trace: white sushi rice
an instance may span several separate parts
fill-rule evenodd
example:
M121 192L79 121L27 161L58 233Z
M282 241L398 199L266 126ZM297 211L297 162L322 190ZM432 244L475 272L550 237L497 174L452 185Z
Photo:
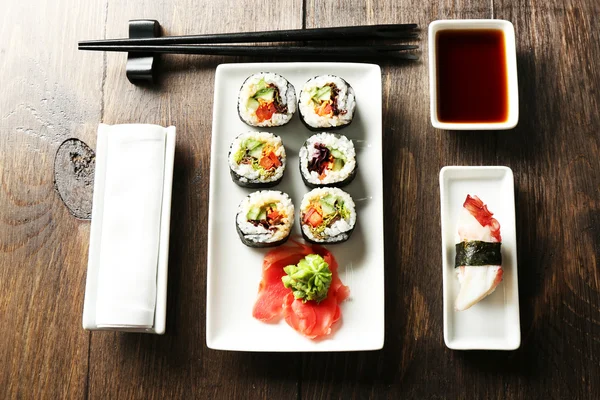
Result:
M349 124L352 121L356 105L354 89L343 79L334 75L322 75L311 79L305 83L300 94L299 105L299 110L306 124L314 128L326 128L337 127ZM329 83L334 83L339 90L337 98L338 110L346 110L346 113L331 117L327 116L319 116L315 111L315 105L311 100L310 92L314 88L320 88Z
M296 110L296 95L295 88L282 76L276 73L262 72L249 76L243 84L238 97L238 112L243 121L252 126L261 127L270 127L283 125L290 121ZM279 113L274 113L270 120L259 122L255 112L247 108L248 99L256 94L258 83L263 79L268 84L274 84L278 89L282 103L287 106L287 113L283 114Z
M309 209L311 204L328 195L332 195L342 200L349 211L350 215L348 220L340 219L335 222L330 226L326 228L322 231L326 239L315 237L307 224L301 223L301 227L303 232L307 237L316 242L321 242L325 243L335 239L335 241L343 241L348 239L350 234L356 223L356 211L355 204L349 194L338 188L318 188L312 190L303 197L300 207L300 212L301 218Z
M323 185L340 182L346 179L353 172L356 167L356 154L353 142L343 135L338 135L324 132L312 136L308 138L305 144L300 150L299 156L300 160L300 168L302 174L308 182L318 185ZM308 168L309 161L313 159L319 152L315 149L314 145L320 143L331 149L336 149L343 153L346 157L346 162L341 170L337 171L326 169L324 179L319 179L319 174L315 171L309 171Z
M252 193L242 200L238 207L236 222L239 228L247 239L257 243L266 243L275 242L283 239L288 236L293 225L294 217L294 206L289 196L285 193L279 191L267 190ZM256 206L260 207L272 203L277 203L277 210L283 213L282 225L277 225L275 230L266 229L261 225L256 226L247 220L247 215L251 208Z
M240 181L246 183L255 181L266 182L264 183L278 181L282 176L284 172L286 163L286 153L280 137L268 132L247 132L239 135L232 141L228 158L229 167L240 176ZM274 147L274 154L280 158L282 165L276 168L275 173L265 179L261 178L258 170L253 169L252 165L248 164L237 164L234 159L235 154L249 137Z

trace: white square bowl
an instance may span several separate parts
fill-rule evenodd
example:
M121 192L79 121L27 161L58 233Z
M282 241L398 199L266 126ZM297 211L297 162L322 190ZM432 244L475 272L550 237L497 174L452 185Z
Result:
M485 19L475 19L471 20L439 20L431 22L428 29L429 66L431 122L434 128L449 130L505 130L514 128L518 124L519 114L519 106L515 35L514 28L511 22L505 20ZM436 40L437 32L445 30L476 30L479 29L495 29L503 31L505 42L505 57L507 64L508 100L508 118L505 122L485 123L452 123L442 122L438 119L437 104L437 63Z

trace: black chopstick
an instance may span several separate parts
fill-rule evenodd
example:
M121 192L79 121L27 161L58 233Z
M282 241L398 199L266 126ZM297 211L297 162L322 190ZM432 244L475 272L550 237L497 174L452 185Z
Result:
M130 45L156 45L179 44L201 44L234 43L265 42L328 40L388 39L415 38L418 34L414 31L418 24L388 24L384 25L376 25L341 27L271 31L219 34L171 36L156 38L91 40L79 42L79 46Z
M186 44L240 43L259 42L289 42L313 40L376 39L385 39L410 38L418 36L415 31L417 24L388 24L384 25L349 26L330 28L302 29L296 29L277 31L245 32L204 35L170 36L155 38L90 40L79 42L79 45L135 45Z
M125 45L80 45L79 50L156 53L187 54L238 56L287 56L291 57L318 56L330 57L335 56L358 58L381 59L385 58L418 59L417 55L403 53L399 51L418 49L417 45L387 45L334 47L314 46L259 46L201 45L178 45L139 45L135 46Z

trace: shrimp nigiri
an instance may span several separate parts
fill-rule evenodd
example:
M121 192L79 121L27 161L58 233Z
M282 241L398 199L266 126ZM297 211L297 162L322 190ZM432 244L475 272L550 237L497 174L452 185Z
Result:
M459 311L466 310L487 296L491 294L502 280L503 273L500 248L501 242L500 225L484 203L476 196L467 195L460 214L458 224L458 231L460 242L456 246L457 251L455 265L460 285L460 290L455 302L455 309Z

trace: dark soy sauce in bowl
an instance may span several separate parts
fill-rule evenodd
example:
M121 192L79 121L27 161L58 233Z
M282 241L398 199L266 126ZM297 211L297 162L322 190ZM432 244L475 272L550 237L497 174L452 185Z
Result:
M442 30L437 32L436 37L437 105L437 117L440 122L449 123L499 123L507 121L509 108L508 99L508 87L506 54L504 32L498 29L462 29L458 30Z

